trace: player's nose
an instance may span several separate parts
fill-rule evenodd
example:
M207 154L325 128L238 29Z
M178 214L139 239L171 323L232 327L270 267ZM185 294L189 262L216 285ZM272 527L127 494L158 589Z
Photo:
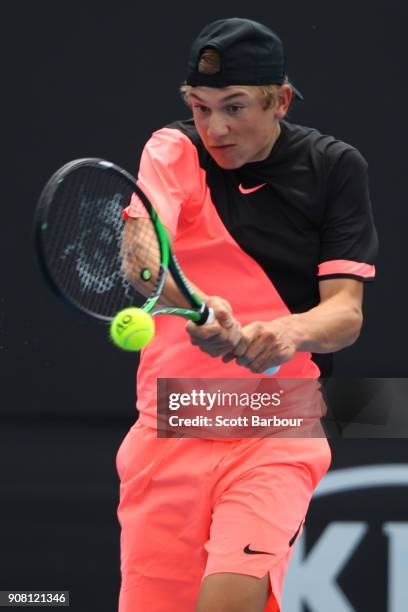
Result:
M207 132L209 136L216 137L221 137L227 135L229 131L228 125L224 118L216 113L212 113L209 119L207 127Z

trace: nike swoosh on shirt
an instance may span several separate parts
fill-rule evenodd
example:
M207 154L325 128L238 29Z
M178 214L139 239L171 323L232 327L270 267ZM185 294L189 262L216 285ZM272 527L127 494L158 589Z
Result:
M266 551L261 551L250 549L249 544L242 550L247 554L263 554L274 555L274 553L264 552Z
M268 184L266 183L262 183L262 184L255 186L251 188L245 188L241 185L243 184L239 184L239 190L242 194L247 195L256 191Z

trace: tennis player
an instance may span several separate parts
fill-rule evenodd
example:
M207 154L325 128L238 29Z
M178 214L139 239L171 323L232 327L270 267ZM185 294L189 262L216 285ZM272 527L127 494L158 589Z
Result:
M265 369L281 364L280 377L316 379L330 374L332 353L355 342L362 326L363 283L373 279L377 242L369 197L366 161L353 146L285 119L294 98L303 98L287 78L282 44L275 32L247 18L221 19L205 27L193 43L182 95L192 110L193 119L174 123L156 131L144 147L137 182L151 199L173 239L173 248L186 274L201 290L201 295L215 310L216 322L202 328L171 317L158 317L156 339L143 350L137 377L139 418L119 448L117 464L121 482L121 499L118 513L122 531L120 612L252 612L280 610L283 581L294 542L302 529L312 493L330 465L330 450L325 437L293 438L275 437L232 440L188 438L156 438L156 378L257 378ZM134 222L136 203L127 208L127 225Z

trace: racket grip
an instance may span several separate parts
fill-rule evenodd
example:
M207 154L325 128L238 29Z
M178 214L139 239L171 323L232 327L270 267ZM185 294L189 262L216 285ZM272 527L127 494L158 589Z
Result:
M199 312L200 316L199 320L194 320L195 324L199 326L208 324L212 323L216 320L215 316L214 311L213 309L208 307L203 303L201 307Z
M207 318L204 323L205 324L209 324L213 323L216 319L215 316L214 311L212 308L208 308L208 313Z

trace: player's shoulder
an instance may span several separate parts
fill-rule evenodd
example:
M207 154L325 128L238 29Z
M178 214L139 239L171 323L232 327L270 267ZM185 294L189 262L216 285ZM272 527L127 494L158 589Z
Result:
M203 145L194 123L193 119L187 119L183 120L177 120L164 126L154 131L146 145L149 151L156 149L165 149L168 155L175 156L198 155L201 164L208 155Z
M178 132L188 138L192 143L196 145L201 141L194 123L194 121L191 117L190 119L178 120L172 122L166 125L164 128Z
M166 163L177 163L192 157L196 159L199 138L194 126L190 120L176 121L163 127L156 129L150 136L144 146L144 155L156 160Z
M176 144L188 141L194 142L200 139L192 120L178 120L157 129L152 133L147 143L156 143L162 141L168 141Z
M195 125L194 121L191 117L191 119L177 120L167 125L163 129L173 131L177 138L184 139L189 142L189 147L193 149L198 156L199 162L202 167L207 167L209 160L209 155L203 144Z
M360 151L353 145L341 140L333 135L324 133L315 128L284 121L288 149L301 150L314 161L323 163L325 167L329 169L334 168L342 159L345 164L357 164L365 167L367 163Z

